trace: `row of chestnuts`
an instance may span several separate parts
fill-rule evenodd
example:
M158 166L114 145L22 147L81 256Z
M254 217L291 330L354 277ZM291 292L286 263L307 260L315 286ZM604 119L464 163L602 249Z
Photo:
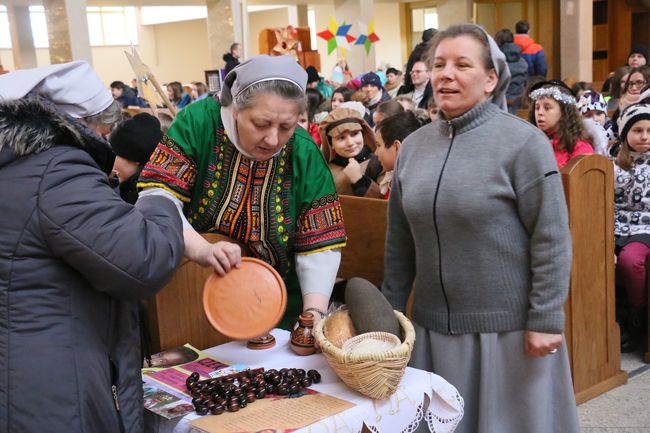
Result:
M192 397L192 403L198 415L205 415L209 414L220 415L226 411L235 412L258 399L262 399L269 395L291 396L297 394L314 383L321 382L321 374L315 370L304 371L304 369L284 368L280 370L272 369L266 371L262 368L247 370L226 376L199 381L199 374L194 372L186 380L187 389Z

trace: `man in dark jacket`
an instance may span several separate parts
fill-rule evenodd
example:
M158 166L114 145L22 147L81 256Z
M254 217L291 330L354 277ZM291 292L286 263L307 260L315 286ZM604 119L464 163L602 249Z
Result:
M107 177L112 165L92 157L88 148L103 146L110 152L106 142L84 125L88 117L98 116L114 101L97 76L95 86L75 81L70 91L58 94L80 97L76 102L57 100L58 106L44 98L41 76L34 78L35 90L14 100L10 89L30 79L29 70L11 85L12 73L0 79L0 139L0 231L0 398L0 432L36 433L40 432L139 433L144 430L142 415L141 357L137 321L137 300L152 296L168 282L183 255L182 225L176 206L163 197L145 197L134 207L122 201L109 186ZM84 63L74 62L69 70L66 64L47 67L64 75Z
M415 63L424 60L424 56L428 49L430 40L434 37L438 30L434 28L430 28L423 31L422 36L422 41L414 47L407 62L404 74L403 83L402 87L398 91L397 95L413 92L414 88L412 81L411 72Z
M528 75L529 79L535 76L539 76L546 77L548 68L542 45L536 43L528 34L529 28L528 22L523 20L516 23L516 34L514 37L514 43L518 45L521 48L522 56L528 64Z
M224 54L222 58L226 64L225 65L224 77L226 75L233 69L240 64L241 52L241 44L237 43L233 43L230 48L229 53Z

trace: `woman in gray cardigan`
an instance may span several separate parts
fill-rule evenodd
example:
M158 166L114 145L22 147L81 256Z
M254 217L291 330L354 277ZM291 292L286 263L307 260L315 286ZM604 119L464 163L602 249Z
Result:
M398 158L390 197L383 292L396 309L404 309L409 290L416 285L413 319L418 337L410 365L441 375L458 389L465 402L465 414L456 431L476 433L579 433L579 429L566 348L562 336L564 322L563 305L568 293L571 252L570 234L561 180L547 139L533 125L506 113L505 94L510 78L505 58L492 39L478 26L462 23L437 34L429 56L434 97L440 111L439 119L407 137Z

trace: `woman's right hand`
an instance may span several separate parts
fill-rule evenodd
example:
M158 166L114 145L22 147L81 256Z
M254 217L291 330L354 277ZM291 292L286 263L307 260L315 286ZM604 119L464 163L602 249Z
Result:
M200 249L194 261L202 266L212 266L218 275L223 276L234 268L238 268L241 264L241 249L239 245L235 243L225 241L221 241L213 244L208 242Z
M188 259L205 267L211 266L219 276L223 276L232 269L240 266L241 262L241 248L238 244L226 241L220 241L213 244L209 242L205 239L193 229L184 229L185 255Z

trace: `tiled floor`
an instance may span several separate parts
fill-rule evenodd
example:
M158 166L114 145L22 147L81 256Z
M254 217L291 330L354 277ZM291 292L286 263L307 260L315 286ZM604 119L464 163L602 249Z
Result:
M629 380L627 384L616 388L596 398L578 406L582 433L650 433L650 364L643 363L641 352L630 354L623 354L621 367L629 373Z

